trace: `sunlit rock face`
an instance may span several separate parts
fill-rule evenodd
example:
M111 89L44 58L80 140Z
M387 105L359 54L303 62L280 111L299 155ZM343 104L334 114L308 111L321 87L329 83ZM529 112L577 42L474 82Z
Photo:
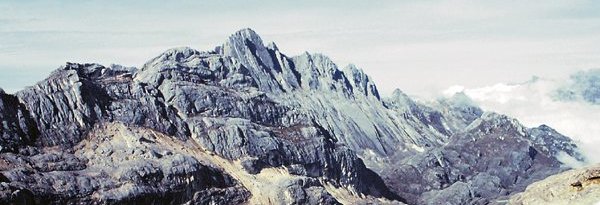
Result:
M582 168L568 171L548 177L543 180L534 183L528 186L524 192L512 196L508 204L522 205L539 204L597 204L600 200L600 166L597 164Z
M513 119L499 114L484 112L461 95L426 103L417 101L398 90L391 97L381 97L371 78L353 64L341 69L325 55L306 53L291 58L283 54L274 43L266 45L252 29L243 29L231 35L227 41L213 50L204 52L188 48L171 49L152 59L140 68L69 63L56 70L46 79L13 95L0 92L1 154L0 200L5 203L19 203L182 204L241 204L336 204L340 203L415 204L435 204L451 197L451 203L486 203L524 189L528 184L565 169L558 157L564 154L580 161L584 159L570 140L548 127L526 128Z

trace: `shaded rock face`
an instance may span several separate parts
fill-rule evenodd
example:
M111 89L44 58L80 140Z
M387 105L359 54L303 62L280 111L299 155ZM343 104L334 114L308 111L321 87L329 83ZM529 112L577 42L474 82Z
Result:
M461 95L427 104L415 101L398 90L390 98L382 98L371 78L353 64L341 70L325 55L305 53L299 56L289 57L281 53L275 44L264 45L262 40L253 30L245 29L235 33L222 45L212 51L202 52L187 48L172 49L147 62L139 69L115 65L81 64L69 63L55 71L46 79L13 95L0 92L0 116L2 120L0 198L5 203L61 204L66 203L134 204L237 204L241 203L272 204L339 204L340 200L370 203L437 203L452 196L451 203L486 202L522 189L528 184L563 169L556 156L563 153L583 161L572 141L548 127L525 128L507 117L483 112Z
M7 94L0 90L0 116L2 116L1 120L0 131L1 136L0 141L1 151L10 151L15 152L19 150L22 146L34 143L39 133L34 121L26 107L19 100L16 96Z
M29 204L88 204L92 203L131 204L202 203L208 202L219 203L240 203L249 199L250 193L236 182L232 177L215 168L202 164L192 156L168 146L160 146L151 141L157 138L168 138L151 130L140 128L128 128L121 124L94 125L87 139L66 150L57 149L57 147L33 148L37 154L21 154L5 153L1 156L3 163L1 168L3 181L0 185L3 203L18 203L25 200Z

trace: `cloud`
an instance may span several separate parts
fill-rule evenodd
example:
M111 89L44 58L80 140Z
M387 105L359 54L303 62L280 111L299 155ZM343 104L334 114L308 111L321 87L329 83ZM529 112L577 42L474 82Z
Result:
M553 93L558 89L572 82L566 77L563 79L551 79L535 78L524 83L515 84L501 83L484 87L466 88L463 86L453 86L442 92L447 96L459 92L463 92L477 103L485 110L499 112L516 118L528 127L534 127L543 124L549 125L558 131L574 140L587 157L590 163L600 163L600 134L600 106L591 104L582 100L566 101L558 101L553 97Z

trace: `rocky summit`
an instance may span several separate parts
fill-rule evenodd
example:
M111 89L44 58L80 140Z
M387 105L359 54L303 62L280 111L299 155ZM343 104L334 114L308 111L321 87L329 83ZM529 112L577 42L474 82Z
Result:
M521 192L532 183L568 169L563 163L564 158L580 161L585 160L571 140L547 126L527 128L514 119L503 115L484 111L475 105L463 94L427 102L418 101L398 90L388 97L382 96L371 78L355 65L339 67L326 56L307 52L297 56L287 56L273 43L266 44L252 29L243 29L230 36L225 43L209 51L199 51L189 48L171 49L150 60L139 68L110 65L67 63L50 74L48 78L13 94L0 91L0 204L493 204L506 202L513 194Z

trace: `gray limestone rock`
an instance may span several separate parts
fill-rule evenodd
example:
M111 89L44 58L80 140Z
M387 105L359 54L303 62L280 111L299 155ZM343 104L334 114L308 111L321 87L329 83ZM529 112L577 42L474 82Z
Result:
M556 158L564 153L578 160L583 160L574 143L547 126L526 129L515 120L497 114L485 113L462 95L429 103L418 102L398 90L389 99L381 97L373 80L360 69L351 64L342 70L325 55L307 53L292 57L285 56L274 43L266 45L252 29L244 29L232 34L225 43L211 51L204 52L185 47L171 49L150 60L140 68L69 63L51 73L48 78L13 95L0 91L0 203L59 204L234 204L249 203L300 204L337 204L341 202L390 203L482 203L521 190L532 182L564 169ZM263 179L265 170L280 173L275 184ZM273 193L260 191L260 187L276 187Z

